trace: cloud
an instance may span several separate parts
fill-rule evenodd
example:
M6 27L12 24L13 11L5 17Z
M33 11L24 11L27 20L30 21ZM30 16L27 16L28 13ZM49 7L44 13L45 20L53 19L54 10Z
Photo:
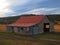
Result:
M7 16L4 14L11 13L16 13L14 11L8 8L3 9L0 13L0 17L2 17Z
M29 10L35 8L36 6L33 7L32 5L34 5L36 3L44 1L44 0L36 0L36 1L35 0L2 0L2 3L0 4L1 7L0 7L1 10L0 10L0 17L9 16L11 12L11 17L12 15L15 15L15 14L18 15L18 11L17 10L20 10L23 11L23 9L25 10ZM23 6L24 5L26 6L26 8ZM1 6L1 4L4 6ZM32 4L29 6L29 4ZM22 8L24 8L22 9ZM1 1L0 1L1 2ZM2 9L1 8L2 8ZM27 8L27 9L26 8ZM20 11L19 12L20 12ZM7 15L8 14L8 15Z
M60 13L59 9L60 11L60 9L57 8L59 7L54 8L51 7L53 6L54 7L54 5L52 5L50 5L54 3L48 3L52 1L44 0L0 0L0 17L13 16L15 16L21 14L51 14L56 13L54 14L59 13ZM58 5L58 3L55 4L54 2L55 5L55 6ZM46 4L46 2L47 2L47 3ZM49 6L50 6L50 7L49 8Z
M54 12L50 14L60 14L60 11L56 11Z
M15 10L17 9L12 10L14 9L11 9L15 7L14 6L20 6L25 4L29 1L31 0L0 0L0 17L9 16L10 13L12 15L14 13L18 13L13 10ZM20 7L18 7L18 8L19 8ZM7 16L7 14L8 14L8 15Z
M52 13L53 14L60 14L60 8L59 8Z
M22 5L28 2L30 0L0 0L0 17L9 16L4 14L10 14L11 13L12 14L16 12L13 10L12 9L14 5L17 6L18 5ZM12 8L11 9L11 7L12 7Z
M6 0L2 0L1 2L0 0L0 12L9 5L8 1L7 3Z
M44 1L47 1L45 0L6 0L12 5L16 5L14 6L20 5L18 6L24 5L28 3L29 3L32 4L30 3L34 4L39 2L40 3Z
M4 14L12 10L8 9L9 7L8 8L9 4L7 1L8 0L0 0L0 16L4 16Z
M58 9L56 8L37 8L39 9L35 9L22 13L23 14L46 14L48 12L53 11Z
M7 0L10 4L12 6L21 6L26 4L31 0Z

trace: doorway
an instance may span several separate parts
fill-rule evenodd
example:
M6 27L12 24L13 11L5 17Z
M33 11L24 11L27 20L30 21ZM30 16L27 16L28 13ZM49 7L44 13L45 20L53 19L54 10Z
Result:
M11 27L12 32L14 32L14 27Z
M48 23L44 23L44 32L49 32L50 26L50 24Z

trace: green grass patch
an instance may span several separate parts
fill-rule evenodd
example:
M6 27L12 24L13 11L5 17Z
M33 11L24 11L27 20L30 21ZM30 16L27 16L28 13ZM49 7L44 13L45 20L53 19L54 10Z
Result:
M48 33L40 34L32 36L33 35L26 36L28 35L22 35L15 33L4 32L0 32L0 45L60 45L60 43L58 42L47 41L43 40L39 40L37 41L32 39L31 37L36 38L34 37L39 38L44 38L55 39L59 39L60 41L60 34L56 33ZM31 38L31 40L29 39L28 41L27 38Z
M34 36L34 37L39 38L44 38L51 39L55 39L60 40L60 33L42 33L44 34L39 34Z

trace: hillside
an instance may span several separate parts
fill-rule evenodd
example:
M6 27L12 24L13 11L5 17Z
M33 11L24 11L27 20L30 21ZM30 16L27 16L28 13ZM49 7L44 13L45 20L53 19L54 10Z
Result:
M16 16L10 17L0 18L0 24L9 24L15 22L21 15L20 16ZM53 14L51 15L47 15L47 17L48 17L50 21L55 22L55 23L60 20L60 14ZM33 15L35 14L24 14L26 15L22 15L22 16Z
M60 21L60 14L53 14L46 16L50 19L49 20L55 23L58 21Z
M25 14L23 15L16 16L8 17L0 18L0 24L10 24L14 22L19 18L22 16L32 15L34 14Z
M9 24L14 22L21 16L13 16L15 17L10 17L0 18L0 24Z

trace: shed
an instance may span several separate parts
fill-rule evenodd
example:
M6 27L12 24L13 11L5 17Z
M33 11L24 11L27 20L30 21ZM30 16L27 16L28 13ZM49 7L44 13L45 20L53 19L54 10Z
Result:
M54 27L53 29L54 25L55 24L51 22L51 20L50 22L47 16L45 15L32 15L34 16L31 15L29 16L22 16L17 20L15 20L17 21L11 24L7 25L7 31L10 32L16 32L17 33L30 35L42 33L46 32L50 32L54 31Z

